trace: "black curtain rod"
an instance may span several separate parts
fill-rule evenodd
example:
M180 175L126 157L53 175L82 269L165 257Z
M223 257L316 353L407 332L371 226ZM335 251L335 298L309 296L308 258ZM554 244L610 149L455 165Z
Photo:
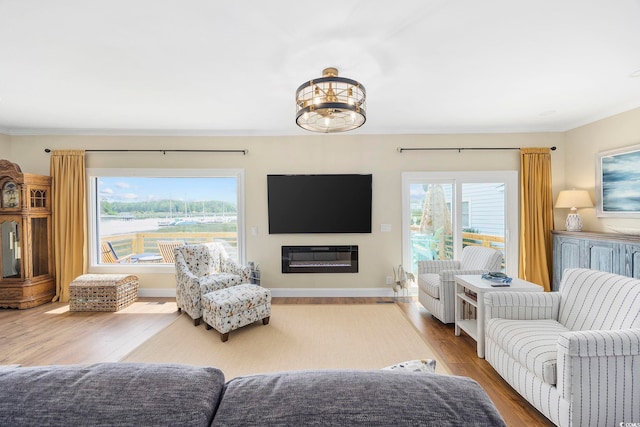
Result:
M406 148L398 147L397 150L400 153L407 151L435 151L454 150L460 152L464 150L520 150L520 147L468 147L464 148L460 147L459 148L451 147L424 148ZM557 148L553 146L549 148L554 152Z
M92 150L84 150L87 152L158 152L164 154L168 152L186 152L209 153L241 153L245 156L249 151L246 149L209 149L199 150L177 149L121 149L96 149ZM50 153L52 149L45 148L45 153Z

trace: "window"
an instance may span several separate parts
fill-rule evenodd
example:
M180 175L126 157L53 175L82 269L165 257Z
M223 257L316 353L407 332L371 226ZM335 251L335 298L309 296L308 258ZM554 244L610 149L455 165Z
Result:
M243 224L243 170L139 169L89 169L87 175L90 198L90 247L91 265L114 269L126 264L127 270L156 267L173 270L173 248L177 245L217 241L223 243L230 256L239 262L244 263Z
M517 262L518 239L517 226L518 215L517 178L517 171L500 171L498 172L406 172L402 174L403 196L403 263L406 270L417 275L417 262L421 260L442 259L458 259L463 246L478 245L491 247L503 251L505 262L505 272L517 278L518 267Z

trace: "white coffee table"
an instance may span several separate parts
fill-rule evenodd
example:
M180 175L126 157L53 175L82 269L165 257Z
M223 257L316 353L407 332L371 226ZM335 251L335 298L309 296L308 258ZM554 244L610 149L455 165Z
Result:
M485 341L484 338L485 324L484 317L484 294L488 292L505 291L530 292L543 292L542 286L520 279L514 277L509 287L495 287L491 286L493 282L482 279L480 275L456 275L454 278L456 284L455 297L455 335L459 337L461 329L477 341L477 353L479 358L484 358ZM463 319L462 312L463 301L476 308L476 319ZM465 289L473 292L477 295L475 299L465 293Z

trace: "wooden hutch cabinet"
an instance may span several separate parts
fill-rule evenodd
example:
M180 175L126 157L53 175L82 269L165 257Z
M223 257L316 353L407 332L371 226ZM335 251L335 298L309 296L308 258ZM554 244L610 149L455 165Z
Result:
M24 173L17 164L4 160L0 160L0 260L0 307L24 309L34 307L51 301L55 293L55 287L53 271L53 262L51 222L51 177Z

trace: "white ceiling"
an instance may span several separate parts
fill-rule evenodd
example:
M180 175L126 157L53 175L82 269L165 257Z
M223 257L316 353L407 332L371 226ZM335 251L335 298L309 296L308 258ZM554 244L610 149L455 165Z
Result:
M0 132L9 134L50 133L222 135L310 135L295 125L294 91L304 81L319 77L324 67L338 67L341 76L359 80L367 89L367 122L353 134L441 133L563 131L640 106L640 66L640 0L380 0L303 2L296 0L0 0Z

